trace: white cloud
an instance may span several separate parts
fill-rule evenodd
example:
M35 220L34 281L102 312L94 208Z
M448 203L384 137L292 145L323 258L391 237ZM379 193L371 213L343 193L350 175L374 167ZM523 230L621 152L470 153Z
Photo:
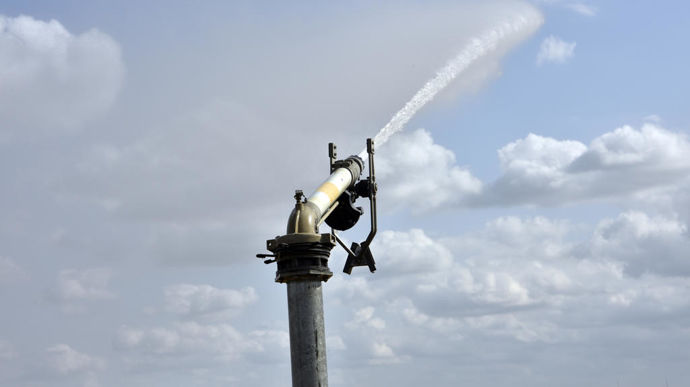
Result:
M428 238L427 254L419 259L420 272L396 276L393 256L406 254L403 248L389 255L386 248L398 242L404 244L408 236L405 232L390 233L388 242L378 245L374 252L378 259L378 273L360 276L368 288L379 292L373 299L343 296L343 288L363 286L359 283L343 282L335 290L325 287L327 299L347 297L347 305L354 309L353 318L341 327L348 333L348 351L360 359L365 353L369 364L381 364L414 361L417 367L428 361L472 358L481 363L496 361L494 350L478 352L471 350L479 345L504 353L509 348L522 352L548 344L545 356L538 359L539 367L559 361L549 357L569 352L573 346L580 348L568 364L584 364L582 353L609 356L623 345L628 354L617 358L623 362L642 347L666 348L670 336L684 341L690 301L690 276L687 272L688 239L681 237L686 227L675 220L626 211L616 218L606 219L592 229L590 237L581 237L582 226L563 221L544 218L501 217L488 222L482 230L443 238ZM428 268L422 268L424 262L432 262L437 256L435 245L450 253L449 264ZM386 322L384 330L367 323L377 318ZM649 323L650 318L665 322L658 325ZM609 343L603 348L597 347L603 340ZM338 328L331 325L330 330L339 333Z
M105 361L101 358L89 355L78 351L66 344L58 344L45 350L47 364L50 369L62 375L69 375L102 370L105 366Z
M172 312L188 316L222 312L234 309L240 309L255 302L258 298L255 290L251 287L247 287L240 290L228 289L220 289L209 285L179 284L165 288L165 293L167 309Z
M274 210L269 215L267 209L258 209L248 206L243 208L237 208L234 215L228 215L226 219L218 221L214 220L189 220L185 222L161 222L155 229L150 237L145 241L149 256L159 263L167 265L180 266L223 265L232 264L254 255L256 251L249 246L264 245L266 237L261 239L259 230L279 230L283 228L287 210ZM227 204L223 204L222 209L232 211ZM241 218L244 222L234 222L235 216ZM268 203L267 208L273 209L272 205ZM262 228L261 220L265 221Z
M591 17L596 16L598 11L597 8L591 5L578 2L571 3L565 3L565 7L581 15Z
M119 330L115 339L116 348L124 350L134 350L148 354L163 355L184 355L190 352L198 351L230 358L237 358L243 351L259 349L259 344L248 340L232 326L226 324L210 325L202 325L196 322L181 322L168 328L160 327L144 330L124 327Z
M656 114L649 114L643 118L644 121L656 124L661 124L663 120L662 117Z
M338 336L327 336L326 339L326 348L330 351L343 351L347 349L347 347L342 337ZM289 335L288 337L288 347L289 345Z
M598 11L597 7L592 5L577 1L551 0L535 0L541 3L548 5L554 5L566 8L567 9L583 16L592 17L597 15Z
M374 301L379 300L385 292L379 287L372 287L372 284L363 277L359 276L347 276L335 275L328 281L328 285L324 289L324 293L336 295L331 302L338 304L346 305L352 300ZM378 259L377 255L374 259Z
M564 41L558 37L551 35L543 40L541 44L540 49L537 55L537 64L541 65L545 63L563 63L565 62L574 56L574 51L576 46L576 42L568 42Z
M670 201L675 213L677 213L678 217L683 221L685 225L690 225L690 181L685 181L683 185L681 183L679 188L663 199Z
M400 133L391 139L388 144L377 153L376 165L377 169L377 178L385 189L380 192L383 198L380 203L396 203L391 206L414 202L414 208L425 209L437 207L443 204L454 204L462 202L465 196L477 194L482 190L482 183L466 169L455 165L455 154L439 145L434 143L429 132L420 129L410 133Z
M684 170L690 168L690 143L685 135L671 132L653 124L644 124L639 131L629 126L625 126L618 128L612 132L606 133L592 141L587 152L573 163L572 169L579 171L585 171L607 169L635 168L642 172L669 170L679 169Z
M403 362L405 359L397 355L392 347L388 343L378 340L372 342L369 346L369 356L370 354L369 364L374 365L395 364Z
M59 272L56 285L52 290L50 297L65 302L111 299L115 297L114 293L108 289L110 279L112 275L112 270L105 268L95 268L93 269L66 269Z
M531 133L524 139L518 140L505 146L498 151L499 160L503 169L507 171L516 170L523 172L526 176L544 177L551 178L561 170L570 164L585 152L587 148L584 144L576 141L560 141L550 138L542 137Z
M461 320L455 317L434 317L419 311L409 299L401 299L396 302L402 307L402 315L406 321L416 326L421 326L433 332L440 334L450 334L458 332L462 325ZM462 336L456 334L454 338L462 338Z
M511 204L525 203L534 204L564 204L577 201L613 197L631 197L647 190L675 185L690 174L690 143L682 133L674 133L653 124L644 124L640 131L626 125L594 139L588 147L574 141L561 141L534 135L507 145L499 151L504 171L503 175L488 188L480 202Z
M374 241L372 249L384 252L380 259L383 259L388 267L385 274L389 273L393 275L408 274L412 273L415 274L431 271L436 271L449 268L452 263L452 255L448 249L443 246L437 244L420 229L412 229L406 232L394 231L387 230L380 233ZM435 256L433 260L427 259L431 255Z
M404 204L425 210L447 206L468 207L527 205L560 206L590 200L628 199L640 202L647 196L673 195L665 201L680 200L684 196L678 191L690 176L690 142L685 134L668 130L655 124L645 123L639 130L626 125L595 138L588 146L578 141L557 139L531 134L508 144L497 151L502 174L492 183L482 183L467 171L456 166L452 152L434 143L427 132L401 133L387 145L392 149L382 150L380 158L384 171L380 179L385 188L380 190L381 197L400 206ZM681 214L687 212L679 201L675 206ZM417 163L405 164L405 153ZM454 180L453 176L463 177Z
M568 228L567 224L542 218L526 219L503 217L488 223L482 232L440 242L429 237L420 230L405 232L383 231L383 238L373 245L372 249L377 258L378 270L371 278L365 276L366 288L376 289L378 293L373 302L388 298L406 297L419 301L432 308L445 308L444 313L473 313L505 308L522 307L546 301L553 290L566 291L571 285L571 280L559 269L548 267L535 272L532 265L566 255L571 246L564 240ZM361 284L353 282L338 285L335 290L327 288L328 295L334 297L348 297L348 303L366 303L366 298L350 297L342 288L354 287L361 288ZM367 305L357 310L352 323L365 324L374 318L374 306ZM532 295L527 285L537 281L543 290ZM411 243L410 236L422 243Z
M144 369L148 370L171 367L193 367L198 364L204 364L208 367L214 367L219 365L250 360L280 362L289 360L289 335L286 331L260 329L242 333L229 324L203 324L193 321L186 322L177 322L171 325L142 329L124 326L119 329L113 341L114 347L123 352L125 361L134 369Z
M690 238L688 238L688 226L675 219L671 219L659 216L653 217L641 212L630 211L624 213L613 219L607 219L600 222L594 234L591 254L602 259L612 259L620 262L624 265L626 272L637 276L647 273L654 273L671 276L690 276Z
M249 336L255 338L261 342L265 344L270 343L280 348L284 349L288 349L290 344L289 333L283 330L254 330L249 333ZM336 346L342 343L342 339L336 336L337 337L328 337L327 341L331 339L333 340Z
M381 358L391 358L395 356L393 351L387 344L383 343L374 342L373 344L372 342L372 354L374 357Z
M550 294L567 290L572 284L570 279L559 268L543 267L543 263L568 255L570 245L565 239L569 226L565 223L539 217L528 219L513 217L502 217L487 223L483 231L434 243L454 252L451 265L425 276L417 276L416 295L425 301L425 304L440 307L445 302L457 303L462 306L457 308L446 305L451 310L457 310L467 314L483 313L493 310L508 308L520 308L550 301ZM432 253L426 255L426 261L432 261L436 255ZM538 282L538 287L529 286Z
M375 309L373 306L367 306L356 311L352 320L345 325L351 329L356 329L360 328L364 326L378 330L385 329L386 325L385 321L382 318L374 317Z
M0 15L0 85L0 119L3 123L0 134L6 138L31 136L35 134L60 133L77 129L87 121L102 114L112 105L122 84L124 69L119 46L111 37L95 29L76 35L72 34L59 22L55 20L44 22L28 16L8 17Z

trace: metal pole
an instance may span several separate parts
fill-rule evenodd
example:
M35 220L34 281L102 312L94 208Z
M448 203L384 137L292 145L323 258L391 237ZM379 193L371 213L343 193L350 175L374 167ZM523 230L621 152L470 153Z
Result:
M290 345L292 372L292 387L328 387L325 334L322 289L322 281L305 280L301 281L288 282L287 286L289 321Z
M276 281L287 284L292 382L292 387L328 387L322 286L333 274L327 265L331 249L336 245L332 234L292 233L267 241L267 248L275 253L277 266ZM298 211L304 207L300 201L297 205Z

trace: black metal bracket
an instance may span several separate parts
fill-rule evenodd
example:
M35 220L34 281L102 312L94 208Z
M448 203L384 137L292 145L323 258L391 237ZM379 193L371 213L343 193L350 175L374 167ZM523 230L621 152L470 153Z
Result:
M330 168L329 173L332 173L334 169L334 165L337 158L337 146L333 143L329 143L329 162Z
M377 232L376 194L377 188L375 177L374 160L374 142L370 137L367 141L368 167L369 177L366 179L368 190L360 188L358 190L363 191L360 196L368 197L370 202L370 215L371 229L365 241L360 244L354 242L349 249L345 247L344 243L337 238L340 245L349 253L343 271L348 274L351 274L352 268L356 266L368 266L371 273L376 271L375 261L370 249L370 245Z
M256 257L261 259L270 258L276 258L276 255L272 254L256 254ZM277 259L267 259L263 261L265 264L269 264L277 261L275 260Z

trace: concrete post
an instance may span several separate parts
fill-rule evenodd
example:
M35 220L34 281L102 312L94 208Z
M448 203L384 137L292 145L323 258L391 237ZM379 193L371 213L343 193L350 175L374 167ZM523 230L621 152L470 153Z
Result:
M328 387L325 335L322 290L322 282L317 280L287 282L290 342L290 346L292 370L292 387Z

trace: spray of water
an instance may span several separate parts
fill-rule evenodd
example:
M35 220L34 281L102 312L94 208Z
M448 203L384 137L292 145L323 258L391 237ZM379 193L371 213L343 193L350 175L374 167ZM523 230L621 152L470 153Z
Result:
M379 132L374 138L374 142L378 148L385 143L392 135L401 130L417 111L434 98L437 93L443 89L476 60L495 50L501 41L512 35L525 30L535 30L542 22L540 15L526 16L522 15L508 22L499 25L475 38L471 39L470 43L456 56L437 72L436 76L428 81L391 119ZM366 154L366 148L358 155L364 159Z

